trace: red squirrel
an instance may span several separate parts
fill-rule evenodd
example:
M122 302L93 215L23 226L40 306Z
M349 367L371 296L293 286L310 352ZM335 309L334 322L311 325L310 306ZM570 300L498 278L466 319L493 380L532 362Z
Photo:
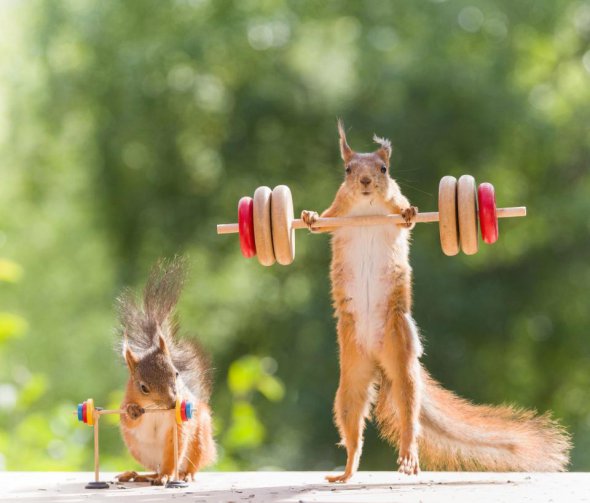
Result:
M340 150L345 170L345 178L329 208L320 217L339 217L361 215L402 214L407 224L340 228L332 230L331 286L336 317L339 348L340 378L334 406L334 416L347 457L344 473L326 477L329 482L346 482L357 471L362 450L365 422L372 410L382 436L397 447L399 471L406 474L418 474L420 470L419 453L425 466L431 469L454 470L529 471L563 471L569 462L570 438L563 428L547 414L543 415L509 406L496 407L472 404L441 387L428 373L419 360L423 351L418 329L412 315L412 271L409 261L410 232L417 209L403 196L397 183L389 175L392 148L389 140L373 136L379 148L371 153L357 153L348 146L343 124L338 121ZM312 232L318 213L304 210L301 216Z
M173 436L174 414L144 414L144 410L157 408L168 409L173 408L177 398L191 401L195 408L192 419L178 426L179 479L193 481L196 471L216 460L216 448L213 438L211 412L208 404L210 395L209 362L196 342L177 339L178 325L174 316L174 309L178 301L184 281L184 260L177 258L169 262L160 262L153 268L143 293L143 300L139 305L130 291L118 298L119 314L123 337L122 352L129 371L129 377L121 409L127 412L120 415L120 427L123 438L131 454L139 463L155 473L141 475L134 471L127 471L117 476L119 481L150 482L155 485L162 485L172 478L174 469Z

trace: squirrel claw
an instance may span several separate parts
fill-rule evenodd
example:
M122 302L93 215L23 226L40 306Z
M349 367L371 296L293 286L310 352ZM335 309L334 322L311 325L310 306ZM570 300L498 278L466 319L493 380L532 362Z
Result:
M166 484L171 477L167 474L163 474L158 476L151 480L151 485L156 486L161 486L166 485Z
M179 479L186 482L190 482L195 480L195 474L190 472L179 472Z
M142 416L145 412L145 409L140 406L139 405L134 403L130 403L125 408L127 416L132 419L135 420Z
M407 475L416 475L420 473L419 461L417 453L409 451L403 456L401 456L397 459L399 467L398 471Z
M314 231L313 226L317 221L319 217L318 213L314 211L304 210L301 213L301 218L311 232L313 232Z
M415 206L411 206L401 211L401 215L405 221L405 225L408 229L412 229L414 228L416 223L414 220L418 212L418 208Z

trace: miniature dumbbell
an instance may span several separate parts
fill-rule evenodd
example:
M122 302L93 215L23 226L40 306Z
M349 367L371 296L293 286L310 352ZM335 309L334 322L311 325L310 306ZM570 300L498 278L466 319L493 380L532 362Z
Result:
M498 240L498 218L521 217L526 215L526 207L496 208L494 187L488 183L483 183L477 188L474 178L465 174L457 180L451 176L443 177L439 185L439 212L419 213L412 220L417 223L438 222L442 252L449 256L456 255L461 248L465 254L471 255L478 251L478 222L483 241L489 245ZM221 224L217 226L217 234L239 233L240 247L244 257L249 258L257 255L261 265L269 266L277 262L282 265L287 265L293 262L295 254L295 230L308 228L303 220L294 218L291 192L287 186L281 185L272 190L267 187L259 187L255 192L253 198L245 197L241 198L238 204L238 224ZM403 217L399 214L329 218L319 218L313 226L314 229L393 224L405 224Z
M93 399L88 399L77 406L77 416L78 420L90 426L94 426L94 420L98 412L99 415L120 414L126 414L126 410L107 410L95 407ZM174 410L176 423L179 425L191 419L193 414L193 407L191 402L177 399L175 405L174 409L143 409L143 413L159 413Z
M125 410L116 409L114 410L106 410L95 406L93 399L89 399L77 405L76 415L78 420L94 428L94 450L95 472L95 480L90 482L86 486L87 489L105 489L109 487L108 483L99 480L99 421L101 416L113 414L128 414ZM190 401L177 399L175 403L175 407L170 409L143 409L143 413L174 413L175 417L173 436L174 461L175 460L173 480L167 482L166 487L173 488L180 488L187 487L187 484L178 479L178 443L177 426L191 419L193 415L193 406Z

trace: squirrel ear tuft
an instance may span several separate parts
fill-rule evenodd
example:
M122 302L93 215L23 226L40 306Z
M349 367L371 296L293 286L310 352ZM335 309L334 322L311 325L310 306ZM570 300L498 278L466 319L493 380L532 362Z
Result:
M382 158L384 162L388 162L391 156L392 150L391 142L387 139L379 137L374 133L373 141L381 146L376 152L377 155Z
M162 351L164 354L169 355L169 350L165 339L162 333L160 331L159 334L159 338L158 342L160 351Z
M338 119L338 127L341 156L344 162L348 163L354 154L354 153L347 143L346 135L345 133L343 120Z
M128 367L131 373L132 372L133 373L138 363L138 359L136 355L132 352L130 348L125 344L124 347L124 356Z

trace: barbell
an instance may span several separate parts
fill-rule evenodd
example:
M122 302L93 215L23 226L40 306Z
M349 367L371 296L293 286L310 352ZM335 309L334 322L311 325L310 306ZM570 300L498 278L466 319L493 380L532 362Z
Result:
M93 399L90 398L78 405L76 413L78 421L82 422L90 426L94 426L97 415L122 414L127 414L126 410L106 410L95 406ZM177 399L174 408L166 409L161 408L153 409L142 409L143 413L157 413L174 411L176 423L179 425L191 419L193 415L193 406L190 401Z
M79 421L93 427L94 433L94 458L95 472L94 481L89 482L85 487L88 489L108 489L110 484L99 480L99 421L101 416L115 414L127 414L127 410L117 409L109 410L94 406L94 400L90 398L78 405L76 411L73 412ZM193 414L193 406L191 401L176 399L175 406L171 408L142 409L142 413L174 413L175 417L175 421L173 424L173 433L174 471L172 480L167 480L166 487L173 488L183 488L188 486L185 482L178 480L178 426L192 418Z
M438 212L424 212L416 214L411 222L420 223L438 222L442 252L449 256L457 255L461 249L467 256L478 252L478 225L483 241L488 244L496 242L499 236L498 218L526 217L526 207L496 208L494 186L489 183L482 183L477 188L474 177L464 174L458 180L452 176L445 176L439 181ZM270 266L277 262L282 265L291 265L295 256L295 230L309 228L303 220L294 218L291 190L286 185L279 185L272 190L265 186L257 188L252 198L243 196L238 202L238 223L216 225L218 234L239 233L240 250L245 258L257 257L261 265ZM368 226L392 224L404 225L407 221L399 214L346 217L318 218L312 226L313 230L358 226Z

